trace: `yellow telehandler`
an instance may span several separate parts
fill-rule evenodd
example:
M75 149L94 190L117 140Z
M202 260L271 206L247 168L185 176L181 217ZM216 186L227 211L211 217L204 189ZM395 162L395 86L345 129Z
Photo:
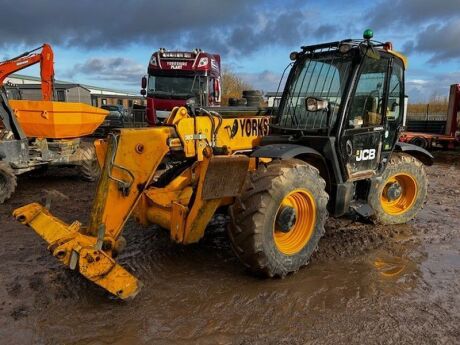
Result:
M135 297L142 284L113 259L123 247L122 229L131 215L142 225L155 224L169 230L172 241L184 244L195 243L201 239L209 221L218 208L227 207L230 217L229 236L236 255L250 270L269 277L283 277L307 264L325 230L324 225L328 215L337 216L354 213L377 223L397 224L409 221L423 205L428 189L423 164L432 164L432 156L423 149L396 141L404 123L405 111L404 76L406 58L392 50L391 44L373 41L371 33L366 30L364 40L346 40L302 47L300 51L291 53L292 65L278 109L273 115L225 117L210 109L195 108L191 105L175 108L162 126L149 128L117 130L95 144L98 160L103 167L88 225L84 227L78 220L69 225L52 216L47 208L35 202L14 210L14 216L18 221L31 227L49 244L49 251L61 262L121 299ZM166 160L170 168L156 178L158 167Z

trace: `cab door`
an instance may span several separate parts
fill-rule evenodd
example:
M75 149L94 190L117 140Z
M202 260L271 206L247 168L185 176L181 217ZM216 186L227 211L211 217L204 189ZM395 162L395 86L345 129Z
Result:
M387 103L385 99L390 60L383 57L377 59L365 56L363 59L345 117L342 134L339 140L340 149L345 173L345 180L370 177L376 174L380 164L383 146L384 136L384 112L383 110Z

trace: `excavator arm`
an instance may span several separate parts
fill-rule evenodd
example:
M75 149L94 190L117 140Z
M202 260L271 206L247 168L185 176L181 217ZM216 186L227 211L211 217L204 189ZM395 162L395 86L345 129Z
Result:
M41 85L42 95L44 101L51 101L53 97L54 79L54 56L53 51L50 45L45 43L42 46L30 51L24 53L14 58L1 62L0 63L0 86L2 86L6 77L18 71L40 62ZM38 49L42 49L40 53L35 53Z

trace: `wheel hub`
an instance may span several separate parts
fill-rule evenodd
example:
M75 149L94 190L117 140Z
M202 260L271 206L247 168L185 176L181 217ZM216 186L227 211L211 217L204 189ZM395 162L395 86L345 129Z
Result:
M279 211L276 220L276 226L277 230L284 233L288 233L293 227L296 221L297 215L296 217L296 212L294 208L290 206L285 206L283 205Z
M402 192L402 190L401 185L397 182L393 182L387 189L386 196L389 201L393 201L397 199L401 196Z

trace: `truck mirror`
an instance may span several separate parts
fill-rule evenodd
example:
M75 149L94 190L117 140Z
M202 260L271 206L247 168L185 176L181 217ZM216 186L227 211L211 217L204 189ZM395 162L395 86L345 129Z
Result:
M141 80L141 88L144 89L147 87L147 79L144 75Z
M143 89L141 89L140 92L141 95L144 96L146 95L146 91L145 88Z
M322 110L326 110L328 107L328 101L326 100L321 99L312 97L307 97L305 100L305 106L307 111L312 112L316 112Z

